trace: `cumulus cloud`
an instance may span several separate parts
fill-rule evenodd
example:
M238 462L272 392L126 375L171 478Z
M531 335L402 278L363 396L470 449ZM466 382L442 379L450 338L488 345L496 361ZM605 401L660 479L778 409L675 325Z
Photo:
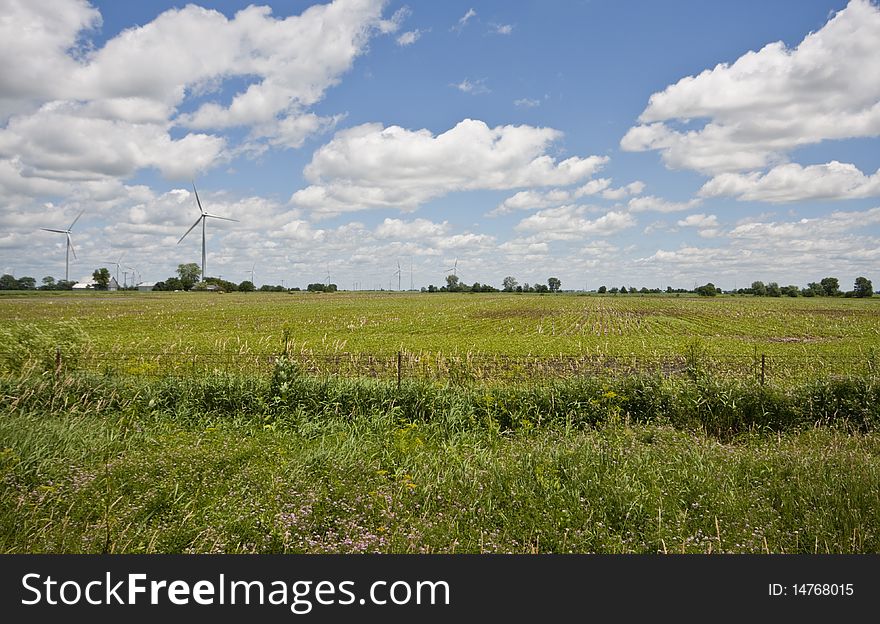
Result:
M106 176L128 176L142 168L155 168L170 178L185 178L242 152L213 132L238 126L250 130L245 141L275 147L300 147L307 136L332 128L340 117L319 117L309 110L347 72L376 32L394 32L406 13L397 12L391 20L381 19L383 0L340 0L306 9L302 14L276 19L268 7L249 6L228 19L222 13L193 5L165 11L147 24L122 31L96 50L83 36L102 23L100 13L83 0L13 2L6 0L0 22L0 50L11 60L0 76L0 117L6 124L0 131L0 157L11 161L4 164L23 176L89 180ZM225 102L210 98L230 79L245 78L247 85ZM178 113L181 106L195 96L209 99L192 112Z
M651 195L632 198L628 203L628 207L631 212L644 212L649 211L666 213L687 210L694 207L700 203L700 200L696 198L685 202L673 202Z
M792 222L768 222L754 221L741 223L730 232L731 237L737 239L782 239L809 238L817 236L827 236L833 234L840 234L870 226L880 224L880 208L875 208L865 211L836 211L825 217L807 218Z
M551 189L547 191L533 190L527 190L518 192L512 196L507 198L493 210L487 216L498 216L520 210L540 209L569 203L585 196L595 195L610 185L612 179L604 178L591 180L582 186L572 190L568 189ZM599 166L607 162L607 158Z
M389 238L406 239L435 237L444 235L449 229L448 222L437 223L424 219L417 219L410 221L405 221L398 219L386 218L375 230L376 236L385 239Z
M677 221L677 225L681 227L693 227L698 229L699 236L706 238L716 238L722 235L716 215L692 214L685 218Z
M542 210L522 220L514 229L521 231L529 231L539 233L548 240L573 240L590 234L599 235L610 235L634 226L636 222L635 218L629 213L616 211L610 211L604 215L592 220L585 217L589 209L584 206L575 206L570 205Z
M740 200L753 200L780 203L799 201L810 199L841 199L860 198L880 195L880 171L868 177L853 165L833 161L829 163L804 167L795 163L777 166L765 173L755 172L746 174L738 173L726 173L715 177L703 185L699 192L701 197L732 196Z
M779 169L794 149L821 141L880 136L880 60L876 43L880 38L880 9L867 0L853 0L817 31L808 35L792 50L780 42L771 43L756 52L748 52L731 64L723 63L696 76L689 76L652 95L636 126L630 129L621 141L622 149L632 151L658 150L670 168L686 168L716 176L704 190L704 195L731 193L774 201L789 201L809 197L845 197L866 192L854 172L837 163L815 167ZM784 181L788 178L809 179L808 188L799 191ZM723 175L773 168L767 175L738 177Z
M615 200L620 200L630 196L639 195L644 191L645 185L642 181L636 181L624 186L615 189L609 188L602 191L602 197L606 199Z
M489 127L482 121L465 119L449 130L436 136L426 129L414 131L395 126L384 127L378 123L365 124L337 132L332 140L317 150L303 173L313 185L293 193L292 204L320 213L333 214L382 207L411 210L428 201L454 191L475 190L496 190L573 184L589 177L605 163L608 158L599 156L573 157L558 161L547 154L548 148L562 136L558 130L521 125Z

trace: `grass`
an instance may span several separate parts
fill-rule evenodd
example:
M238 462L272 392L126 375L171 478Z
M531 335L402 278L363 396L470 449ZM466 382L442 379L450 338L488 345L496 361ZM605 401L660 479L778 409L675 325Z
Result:
M26 296L0 295L0 324L15 326L26 322L45 327L61 321L77 321L89 336L96 351L197 352L276 353L287 331L295 348L322 353L366 353L391 355L400 350L415 353L469 353L511 355L629 355L652 356L686 353L689 342L698 339L709 355L753 355L756 350L769 355L869 357L872 349L880 353L880 299L714 297L613 295L600 296L496 294L348 293L320 294L228 293L123 293L39 293Z
M38 293L0 296L0 553L372 552L785 553L879 553L880 547L880 404L878 300L498 295L309 294ZM657 358L678 355L681 371L573 374L568 356L583 362ZM320 370L321 356L351 363L343 377ZM717 365L732 354L747 365L731 376ZM400 349L407 374L430 369L437 374L392 376ZM524 367L535 355L552 375ZM766 384L760 384L760 353L767 353Z
M698 382L683 382L671 388L625 380L603 386L560 384L557 388L495 389L488 402L489 389L413 385L398 392L393 384L360 380L297 379L286 391L267 380L221 376L204 380L121 381L113 378L34 376L4 382L0 430L0 552L515 552L643 553L666 552L880 552L880 445L876 383L850 379L850 385L809 385L753 401L788 417L767 422L712 420L719 407L708 407ZM717 383L712 387L745 401L748 388Z

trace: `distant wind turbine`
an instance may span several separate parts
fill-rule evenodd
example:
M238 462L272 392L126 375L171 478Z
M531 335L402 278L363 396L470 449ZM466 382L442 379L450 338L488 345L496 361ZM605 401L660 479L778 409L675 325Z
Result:
M213 218L230 221L237 222L238 220L211 214L206 212L202 206L195 186L193 181L193 188L200 212L200 216L196 221L179 240L178 245L201 221L202 229L202 252L201 279L204 280L206 276L206 229L205 224L207 218Z
M453 267L449 267L451 268L445 270L444 272L447 273L452 272L453 276L457 277L457 259L456 257Z
M118 287L119 270L121 261L125 254L123 252L116 261L110 260L104 260L109 264L116 265L116 281Z
M82 215L84 211L81 211L66 230L43 228L41 230L58 233L62 233L66 235L66 249L65 272L65 281L69 281L69 256L71 252L73 252L74 258L77 259L72 242L71 231L73 227Z
M402 290L401 289L401 270L399 260L397 263L397 271L393 273L392 274L392 278L395 274L396 275L398 279L398 291Z

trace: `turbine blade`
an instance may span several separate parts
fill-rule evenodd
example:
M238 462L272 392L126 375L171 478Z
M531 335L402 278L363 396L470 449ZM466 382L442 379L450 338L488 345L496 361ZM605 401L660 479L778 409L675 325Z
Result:
M64 233L66 234L69 233L65 230L54 229L44 228L40 228L41 230L58 233Z
M82 215L84 212L84 210L81 210L81 211L73 221L68 229L68 231L72 230L73 227Z
M204 216L207 217L215 218L229 221L238 222L238 220L236 219L229 218L211 214L207 213L204 213Z
M199 209L202 214L206 214L202 207L195 185L193 180L193 188Z
M205 216L200 216L196 221L179 240L177 244L179 244L200 222L204 217Z
M77 259L77 256L73 245L71 236L69 232L67 232L67 241L70 248L73 253L74 258Z

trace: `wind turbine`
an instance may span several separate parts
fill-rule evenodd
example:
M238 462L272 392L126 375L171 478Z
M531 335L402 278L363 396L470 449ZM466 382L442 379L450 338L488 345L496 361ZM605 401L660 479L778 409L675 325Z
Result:
M132 277L133 285L137 286L140 281L140 276L136 268L131 266L125 267L133 272L131 273Z
M392 273L392 278L395 274L398 278L398 291L402 290L401 289L401 270L399 260L397 263L397 267L398 267L396 272Z
M451 272L453 276L457 278L457 259L456 257L453 267L449 267L451 268L445 270L444 272L446 273L450 273Z
M117 285L118 287L119 270L122 258L124 257L124 253L120 255L120 257L115 261L109 260L105 260L108 264L112 264L116 266L116 279Z
M252 284L255 284L255 263L253 263L252 268L252 269L244 271L246 272L244 273L249 273L251 277L250 281L251 281Z
M330 284L331 277L330 272L330 268L328 264L327 269L327 274L326 278L327 282L327 286L331 285Z
M201 221L202 231L202 252L201 279L204 280L206 276L206 229L205 224L207 218L215 218L230 221L237 222L238 220L211 214L206 212L202 206L195 186L193 181L193 188L200 212L200 216L196 221L179 240L178 245Z
M69 255L72 250L75 259L77 259L72 242L71 233L72 228L82 215L84 211L83 209L77 216L66 230L43 228L41 230L58 233L62 233L66 235L66 250L65 273L65 281L69 281Z

